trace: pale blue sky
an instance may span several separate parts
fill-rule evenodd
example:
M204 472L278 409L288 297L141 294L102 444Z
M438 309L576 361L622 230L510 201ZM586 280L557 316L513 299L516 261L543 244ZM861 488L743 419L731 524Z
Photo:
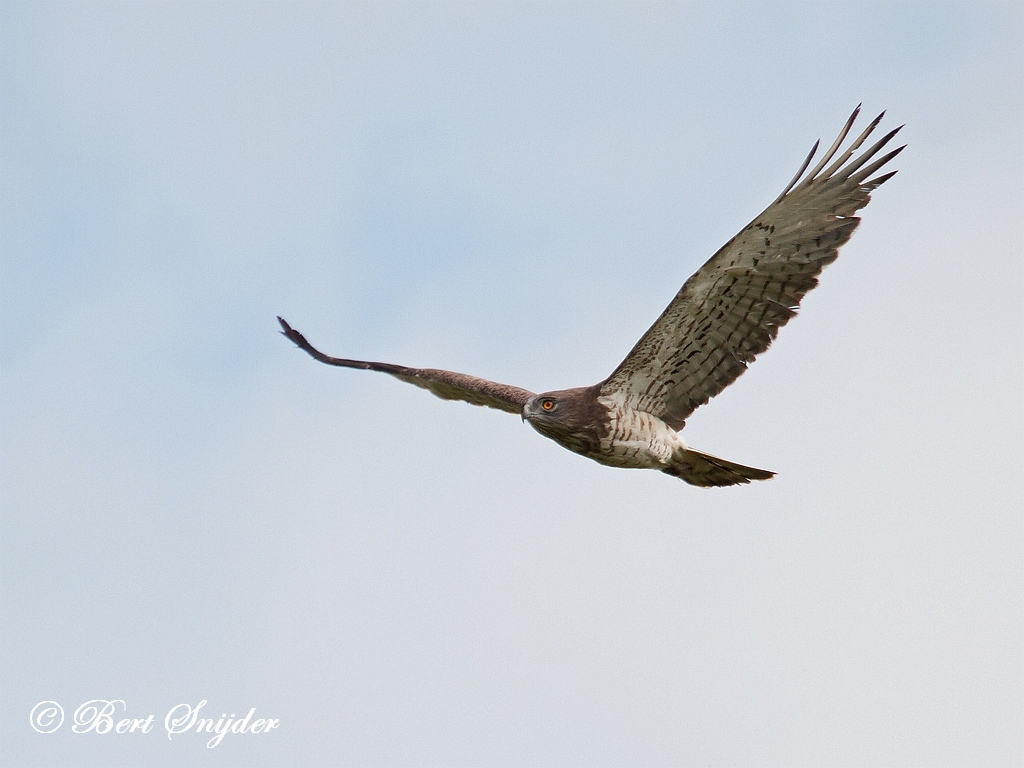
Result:
M0 2L0 419L2 627L0 758L5 765L1021 765L1024 659L1022 247L1018 227L1024 207L1024 15L1019 4L58 4ZM707 492L656 473L608 469L564 451L509 415L442 401L388 377L319 366L276 334L279 313L329 353L464 371L537 390L595 383L611 371L691 272L779 193L817 137L829 142L859 101L869 117L887 108L886 127L906 123L899 174L875 194L861 227L770 352L686 425L693 446L780 473L772 482ZM282 722L270 735L230 737L212 751L196 736L35 734L27 714L43 698L73 709L91 698L124 699L135 717L206 698L217 714L253 708Z

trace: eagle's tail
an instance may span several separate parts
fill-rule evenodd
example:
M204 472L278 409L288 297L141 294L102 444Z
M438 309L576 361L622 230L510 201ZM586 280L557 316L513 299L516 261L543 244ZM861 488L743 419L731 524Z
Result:
M746 484L753 480L767 480L773 477L775 473L770 471L745 466L689 449L684 449L676 452L670 465L663 470L667 474L677 477L692 485L704 487L730 486L737 484Z

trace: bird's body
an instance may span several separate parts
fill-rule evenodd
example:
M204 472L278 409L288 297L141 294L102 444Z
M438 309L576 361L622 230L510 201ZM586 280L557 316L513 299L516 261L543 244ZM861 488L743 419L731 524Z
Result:
M657 469L699 486L729 485L748 482L752 479L769 479L773 473L740 465L689 449L680 433L654 414L628 406L621 394L601 395L601 385L536 395L525 403L522 414L537 431L568 449L607 466L638 469ZM548 412L543 407L545 400L554 404Z
M601 396L599 386L546 393L545 398L557 397L555 406L549 414L530 400L524 407L524 416L537 431L570 450L609 466L624 468L662 469L670 464L675 452L687 449L682 437L659 418L648 413L631 408L619 397ZM573 416L565 416L571 409Z
M896 172L870 178L904 147L869 162L900 128L895 129L855 159L850 159L881 120L881 114L827 169L860 112L857 108L830 149L810 173L804 176L818 144L782 195L688 279L667 308L612 374L594 386L539 393L449 371L329 357L312 347L300 333L278 318L287 337L318 360L333 365L379 371L427 389L442 398L461 400L522 415L538 432L574 452L612 467L656 469L699 486L724 486L771 478L774 473L740 465L690 449L679 433L689 415L731 383L769 346L780 328L794 315L804 294L815 286L822 268L833 261L860 221L853 213L868 204L870 193Z

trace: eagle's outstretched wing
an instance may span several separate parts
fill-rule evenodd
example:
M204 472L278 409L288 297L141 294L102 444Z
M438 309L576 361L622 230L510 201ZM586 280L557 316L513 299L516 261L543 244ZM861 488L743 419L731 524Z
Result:
M535 394L524 389L450 371L434 369L416 369L388 363L373 362L336 358L325 355L311 345L300 332L294 329L282 318L278 317L285 336L317 360L330 365L383 372L409 383L428 390L440 398L448 400L462 400L475 405L484 406L516 414L521 413L523 405Z
M813 288L823 267L836 259L838 248L846 243L861 220L853 214L869 202L871 192L896 172L870 178L902 150L903 146L871 162L874 157L901 128L896 128L851 162L852 155L879 124L884 112L826 169L841 146L861 109L857 107L834 144L809 174L803 176L817 149L817 142L794 179L777 199L688 279L667 308L608 379L600 385L600 395L622 400L625 405L658 416L675 429L680 429L688 416L740 376L754 357L768 348L778 331L794 315L804 294Z

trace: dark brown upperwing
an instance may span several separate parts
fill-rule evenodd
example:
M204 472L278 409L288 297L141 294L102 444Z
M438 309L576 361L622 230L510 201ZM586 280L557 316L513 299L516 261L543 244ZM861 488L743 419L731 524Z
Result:
M428 390L440 398L448 400L461 400L475 405L488 407L516 414L521 413L522 407L535 394L524 389L446 370L430 369L416 369L393 364L336 358L324 354L312 346L299 331L295 330L282 318L278 317L284 335L317 360L330 365L383 372L409 383Z
M688 416L735 380L757 356L768 348L780 328L794 316L803 296L816 285L822 268L836 259L839 247L846 243L861 220L853 214L869 202L871 192L896 172L870 178L902 150L903 146L869 163L900 128L891 132L851 162L847 162L880 122L884 112L826 170L825 165L836 155L860 110L859 105L832 146L811 172L803 176L817 148L817 144L783 194L689 278L668 307L609 378L601 384L601 395L623 400L624 404L660 417L675 429L680 429Z

